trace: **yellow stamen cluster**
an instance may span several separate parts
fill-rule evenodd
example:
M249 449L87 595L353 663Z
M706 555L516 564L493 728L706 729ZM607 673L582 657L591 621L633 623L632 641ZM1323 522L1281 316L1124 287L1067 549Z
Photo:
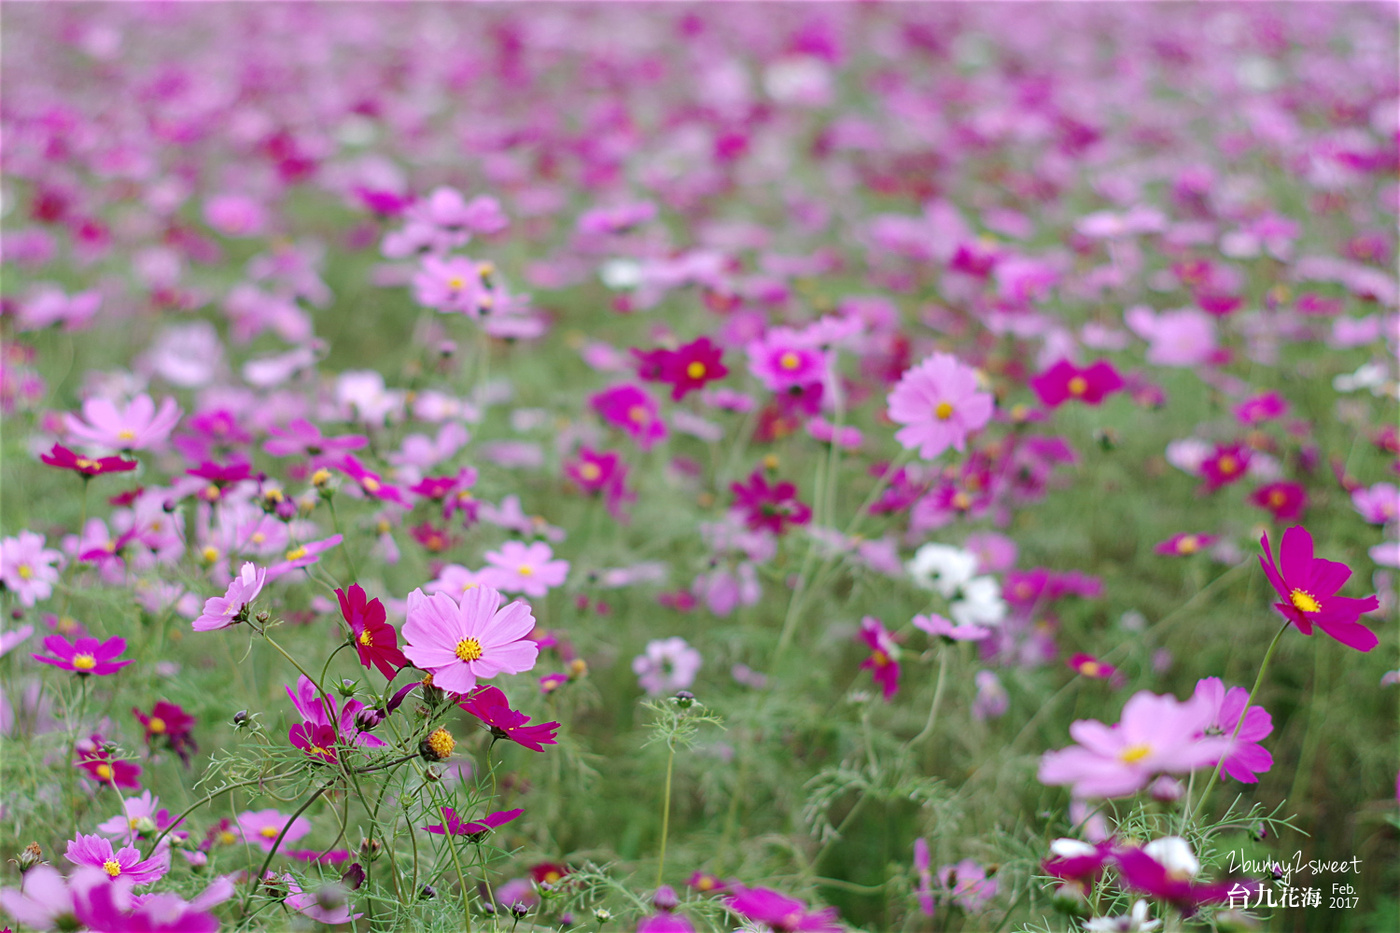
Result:
M103 869L110 877L115 878L121 874L122 869L120 863L115 860L108 859L103 864Z
M1321 606L1318 600L1309 593L1303 590L1294 588L1290 594L1290 601L1293 606L1301 612L1310 613L1316 613L1321 610Z
M420 752L423 757L431 761L442 761L447 759L452 753L455 748L455 740L445 728L439 727L429 734L420 745Z
M467 638L458 642L454 649L454 653L457 658L464 662L479 660L483 655L482 647L477 639L473 638Z
M1074 376L1068 382L1067 387L1070 394L1076 396L1081 396L1087 391L1088 385L1087 381L1081 376Z
M1141 760L1151 754L1152 748L1148 745L1143 743L1139 743L1128 746L1119 753L1119 760L1128 764L1133 764Z
M163 734L167 731L167 726L163 719L156 717L152 717L148 720L147 727L149 731L155 734Z
M948 401L942 401L935 408L935 416L938 420L945 421L950 419L954 412L954 408Z
M88 654L76 654L72 661L72 665L75 670L82 671L88 671L94 669L97 663L94 657Z

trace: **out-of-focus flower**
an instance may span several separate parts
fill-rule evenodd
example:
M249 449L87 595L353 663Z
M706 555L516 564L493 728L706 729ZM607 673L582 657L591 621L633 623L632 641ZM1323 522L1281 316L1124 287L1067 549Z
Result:
M969 434L983 427L990 421L995 400L990 393L979 391L977 371L949 354L936 353L906 372L890 394L888 400L888 416L894 422L904 425L895 435L897 441L907 449L916 450L922 459L932 460L950 447L963 452Z
M182 411L173 398L165 398L158 409L150 396L142 393L121 409L110 399L103 396L94 396L84 402L81 409L82 418L69 414L66 420L69 435L82 443L122 451L146 449L164 441L181 418Z
M632 670L637 676L642 687L652 696L659 696L688 688L693 684L702 662L702 655L679 636L666 639L657 639L648 643L644 652L632 661Z

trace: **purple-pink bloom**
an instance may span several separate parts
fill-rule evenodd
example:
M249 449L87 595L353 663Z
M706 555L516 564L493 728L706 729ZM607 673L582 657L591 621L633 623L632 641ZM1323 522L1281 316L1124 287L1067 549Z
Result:
M329 907L324 905L321 898L314 892L305 892L290 874L283 874L279 880L286 885L288 893L283 902L287 907L323 924L331 926L348 923L363 916L362 912L352 914L348 903Z
M82 405L82 419L72 414L67 415L66 420L69 436L79 442L122 451L144 449L164 441L178 422L183 412L172 398L164 399L159 408L148 394L142 394L131 400L122 410L110 399L100 396L89 397Z
M16 536L0 540L0 583L16 595L25 606L33 606L40 600L47 599L52 595L53 585L59 579L64 557L59 551L47 548L45 536L25 529Z
M1054 408L1072 399L1091 405L1099 405L1107 395L1122 389L1125 384L1121 376L1111 364L1104 360L1099 360L1082 369L1065 359L1061 359L1047 370L1030 381L1030 385L1045 406Z
M191 623L194 631L211 631L231 626L246 619L248 608L259 593L265 582L269 570L255 567L252 562L244 562L238 576L230 583L223 597L212 597L206 601L202 613Z
M638 676L640 685L653 697L691 687L702 663L701 653L679 637L652 640L648 643L644 653L633 659L632 670Z
M113 637L102 643L91 637L81 637L71 643L63 636L54 634L43 639L43 646L55 657L33 654L34 659L63 669L73 671L81 676L103 676L111 674L132 663L133 659L115 660L126 648L126 640L120 637Z
M498 551L486 551L484 556L490 567L482 572L489 573L489 583L503 592L520 592L531 598L541 598L547 595L549 589L564 584L570 565L568 561L553 559L552 549L545 542L534 542L528 545L513 540L504 542Z
M1077 720L1068 729L1078 745L1044 754L1037 779L1048 785L1069 784L1075 797L1126 797L1144 788L1159 773L1183 773L1216 763L1231 745L1227 736L1203 736L1211 713L1201 698L1180 702L1171 696L1160 696L1142 690L1125 703L1120 724L1111 727L1094 720Z
M988 877L985 868L971 859L965 859L957 863L943 866L937 872L938 883L952 901L969 913L975 913L996 895L998 888L997 880Z
M870 648L871 654L860 665L860 669L870 669L874 682L881 687L884 700L888 703L897 691L900 672L900 667L898 661L899 649L891 633L886 630L880 620L874 617L867 616L862 619L858 638Z
M985 426L991 418L995 400L990 393L978 391L977 371L950 354L936 353L905 373L888 397L888 416L894 422L905 425L894 436L906 449L916 450L922 459L933 459L950 447L963 452L969 434Z
M640 387L630 384L621 384L591 396L590 403L596 412L609 423L631 435L643 451L649 450L659 441L668 436L668 430L661 416L656 402Z
M263 449L272 456L281 457L297 455L315 457L359 449L368 445L368 438L363 435L347 435L335 437L324 436L318 427L305 419L298 418L291 421L285 428L269 427L268 432L273 436L263 444Z
M1250 693L1243 687L1233 687L1227 691L1219 677L1207 677L1198 682L1194 694L1206 707L1210 714L1205 730L1206 735L1234 736L1234 742L1229 752L1221 761L1222 771L1242 782L1256 783L1258 774L1269 770L1273 763L1272 754L1258 743L1272 732L1272 720L1270 714L1260 706L1254 705L1244 710ZM1245 721L1240 725L1242 712Z
M731 894L725 900L725 905L731 910L750 920L765 924L778 933L839 933L840 928L835 908L826 908L819 911L809 911L803 902L786 896L774 890L765 888L750 888L737 884L730 886Z
M915 615L912 620L912 624L930 635L944 638L953 641L977 641L985 638L992 633L992 629L971 624L957 625L944 617L935 613L927 615Z
M133 885L145 885L155 882L165 875L169 869L169 849L146 860L142 860L140 850L133 846L126 846L114 851L112 841L96 834L80 834L68 842L65 858L74 864L102 869L111 881L122 880Z
M1379 607L1379 597L1351 598L1335 595L1353 573L1347 565L1314 557L1312 537L1302 526L1293 526L1283 533L1277 567L1267 533L1260 540L1265 553L1259 560L1271 584L1285 601L1274 606L1305 635L1311 634L1314 625L1337 641L1365 653L1379 644L1376 634L1358 622L1360 616Z
M502 594L494 588L481 585L466 590L458 600L445 593L426 596L420 588L408 594L406 620L401 630L406 642L402 652L416 666L433 674L434 685L444 690L464 694L475 688L478 678L487 679L502 673L512 674L526 672L534 667L539 647L527 637L536 625L528 603L516 601L502 607Z
M343 539L342 535L336 534L331 537L294 546L285 553L284 560L267 568L265 572L267 580L274 580L292 571L318 562L321 554L339 545Z
M307 818L299 816L293 821L275 809L267 809L258 811L246 811L237 816L237 823L244 842L257 845L267 852L271 852L274 844L285 827L286 831L281 843L289 845L303 838L311 832L312 826Z

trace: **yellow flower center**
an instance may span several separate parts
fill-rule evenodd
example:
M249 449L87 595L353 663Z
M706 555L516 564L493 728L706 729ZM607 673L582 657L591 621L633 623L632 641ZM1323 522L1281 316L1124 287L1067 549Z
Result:
M711 890L714 886L714 880L707 876L701 878L697 881L696 886L697 890L703 892Z
M95 770L96 775L103 781L108 781L113 778L114 772L110 766L104 763L97 766Z
M444 760L451 755L455 747L455 740L446 729L440 727L429 734L423 743L437 760Z
M532 566L523 564L517 568L517 573L522 576L532 576L534 572Z
M1121 751L1118 756L1121 761L1128 764L1133 764L1141 760L1151 754L1152 749L1149 745L1142 743L1131 745Z
M706 366L701 362L697 361L693 361L686 367L686 373L689 378L697 380L702 378L706 373Z
M779 364L781 368L790 371L795 370L800 367L801 361L798 355L790 351L783 353L779 360Z
M312 474L311 481L313 485L318 487L323 486L331 480L331 473L325 469L318 469Z
M266 538L265 533L259 531L253 533L250 538L251 542L255 544L261 544L265 542Z
M112 878L118 877L121 873L122 869L120 863L115 860L109 859L104 862L102 866L104 871Z
M72 661L72 665L76 670L83 671L91 670L96 667L96 660L91 654L76 654Z
M628 418L632 421L638 424L644 424L650 419L647 411L642 405L634 405L628 411Z
M166 732L167 726L163 719L156 717L151 717L148 722L147 727L153 733L158 734L162 734Z
M1069 381L1067 387L1070 394L1076 396L1081 396L1087 391L1088 385L1087 381L1081 376L1074 376Z
M595 481L600 478L602 470L596 464L589 462L581 466L579 472L582 477L588 481Z
M358 637L358 643L363 646L367 646L371 645L371 633L367 627Z
M81 469L89 469L96 468L99 466L98 462L91 459L79 457L75 461L75 466Z
M1199 547L1199 541L1194 535L1188 535L1179 540L1177 547L1178 552L1182 554L1190 554L1196 552Z
M1275 508L1281 507L1287 502L1287 497L1285 493L1280 490L1274 490L1269 494L1268 499L1269 505Z
M373 493L378 491L381 487L381 483L373 478L371 477L365 477L362 481L362 485L367 491Z
M295 561L307 556L307 549L304 547L297 547L286 552L285 559L288 561Z
M122 440L129 441L136 439L136 433L129 428L118 433L118 438Z
M951 418L954 412L954 407L948 401L943 401L936 406L934 412L936 418L941 421L945 421Z
M465 284L465 280L460 276L456 276L454 275L448 279L447 283L450 289L455 291L464 288Z
M31 579L33 575L32 567L28 564L20 564L17 570L17 572L21 579L26 580Z
M556 870L550 870L544 875L543 879L544 883L553 884L560 880L561 876Z
M965 510L969 508L971 503L970 497L965 492L959 491L951 498L951 503L957 510Z
M219 833L218 840L221 844L228 845L234 844L237 840L235 834L227 830L225 830Z
M205 546L201 552L201 556L206 563L213 563L218 559L219 553L217 549L212 546Z
M454 650L455 657L464 662L479 660L483 655L482 647L477 639L473 638L467 638L458 642Z
M1079 670L1082 675L1088 677L1094 677L1098 676L1101 670L1100 664L1095 661L1086 661L1081 664Z
M317 745L311 745L308 750L310 754L328 757L333 757L333 753L324 747Z
M877 667L882 668L889 665L891 663L888 655L883 650L876 650L871 657Z
M1312 595L1301 589L1293 589L1290 594L1290 601L1295 608L1302 612L1309 613L1315 613L1319 612L1321 608L1320 604Z
M259 830L259 835L267 839L275 839L279 833L279 828L274 826L266 826Z
M1238 462L1234 456L1226 455L1219 459L1217 466L1220 473L1227 475L1235 473L1238 469Z

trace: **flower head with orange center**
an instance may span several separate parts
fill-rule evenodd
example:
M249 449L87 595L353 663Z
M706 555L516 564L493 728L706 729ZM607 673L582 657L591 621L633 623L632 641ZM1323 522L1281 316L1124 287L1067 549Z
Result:
M502 606L503 595L492 587L480 585L463 592L459 600L440 592L428 597L420 588L409 594L406 621L402 629L406 642L402 652L412 664L431 673L436 687L455 693L467 693L475 687L478 679L486 679L502 673L520 673L533 669L539 648L527 637L536 625L528 604L518 601Z
M1312 536L1299 525L1284 531L1276 563L1267 533L1260 539L1265 554L1258 559L1269 580L1282 599L1274 606L1305 635L1311 634L1314 626L1346 645L1364 652L1373 649L1379 641L1375 633L1358 621L1361 615L1379 608L1378 597L1353 598L1336 595L1353 573L1347 565L1315 557Z

